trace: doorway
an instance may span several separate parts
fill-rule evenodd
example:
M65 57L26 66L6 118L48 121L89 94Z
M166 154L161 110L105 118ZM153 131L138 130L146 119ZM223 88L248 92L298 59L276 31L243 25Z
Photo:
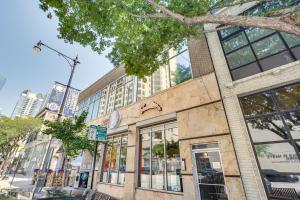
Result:
M193 169L193 173L197 195L197 200L226 200L228 199L226 190L225 181L223 173L223 169L221 160L220 155L220 151L217 143L211 143L209 144L202 144L192 145Z

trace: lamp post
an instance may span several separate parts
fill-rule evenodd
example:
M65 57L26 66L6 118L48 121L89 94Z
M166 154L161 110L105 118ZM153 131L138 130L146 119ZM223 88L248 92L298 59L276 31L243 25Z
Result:
M69 77L68 84L67 84L65 92L63 98L62 103L59 110L57 120L58 120L62 117L63 113L63 110L67 96L72 80L75 69L77 64L80 64L79 59L78 61L78 56L74 57L76 58L72 58L66 55L51 47L45 44L40 41L33 47L34 52L39 53L41 52L41 47L43 46L57 53L58 53L59 56L61 56L67 61L71 68L71 73Z
M33 48L34 52L39 53L41 52L42 48L42 46L57 53L57 54L65 59L71 68L71 72L69 78L64 95L62 101L62 103L58 112L57 121L60 120L63 115L63 112L65 104L68 94L71 84L76 66L80 63L77 55L74 59L53 48L39 41L36 45L33 46ZM45 158L43 164L42 169L45 170L47 169L49 164L51 163L51 159L53 151L51 147L52 139L53 139L51 136L48 146ZM33 192L33 197L34 199L34 194L44 185L46 180L47 174L46 175L46 176L39 177L35 186L35 188ZM65 158L63 161L64 162Z

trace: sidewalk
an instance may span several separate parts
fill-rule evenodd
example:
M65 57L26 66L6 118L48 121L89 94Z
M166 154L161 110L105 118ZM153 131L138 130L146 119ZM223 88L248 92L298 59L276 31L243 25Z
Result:
M21 174L16 174L14 180L12 184L10 184L11 180L12 182L13 174L8 174L10 175L6 175L10 178L2 180L2 178L0 178L0 190L13 189L17 189L24 190L28 191L32 189L33 187L31 180L32 179L31 177L27 177Z

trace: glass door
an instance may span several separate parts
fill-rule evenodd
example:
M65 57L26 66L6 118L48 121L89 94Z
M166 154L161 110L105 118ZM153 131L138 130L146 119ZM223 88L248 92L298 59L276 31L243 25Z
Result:
M198 199L203 200L226 200L228 199L226 191L225 183L219 149L215 148L205 148L201 145L195 145L192 150L193 154L193 165L194 163L193 169L194 177L196 182L196 186L198 193Z

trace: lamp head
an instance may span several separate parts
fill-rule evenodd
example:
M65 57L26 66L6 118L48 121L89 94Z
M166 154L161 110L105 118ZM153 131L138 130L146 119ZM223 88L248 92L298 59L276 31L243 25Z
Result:
M34 44L33 49L35 53L40 53L41 51L42 42L40 41L35 45Z

